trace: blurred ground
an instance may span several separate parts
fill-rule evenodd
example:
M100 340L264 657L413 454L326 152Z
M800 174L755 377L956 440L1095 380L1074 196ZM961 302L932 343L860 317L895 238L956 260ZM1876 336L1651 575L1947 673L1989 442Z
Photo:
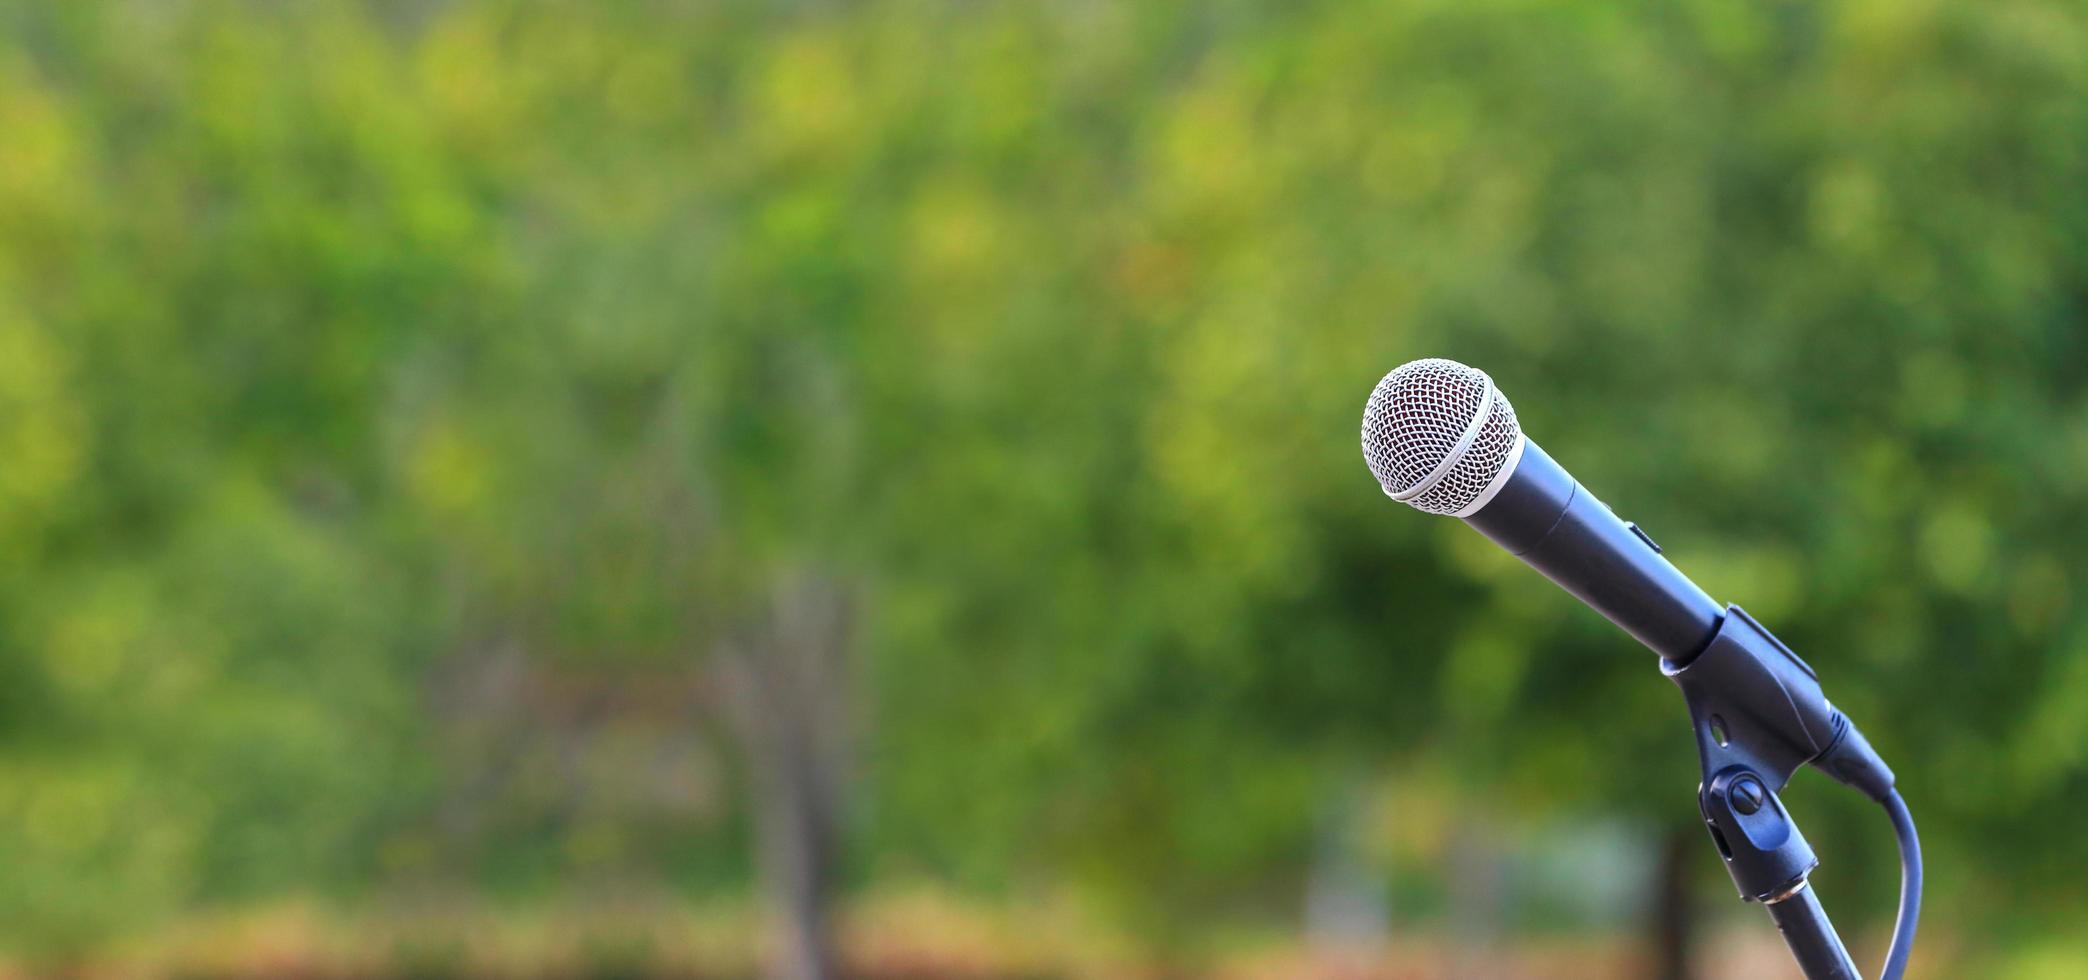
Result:
M373 920L364 914L303 904L185 924L160 937L144 938L63 970L68 980L377 980L444 977L531 980L750 980L760 976L760 928L747 908L667 909L646 902L609 902L552 911L512 909L471 914L437 902L416 914ZM863 980L1174 980L1195 976L1219 980L1604 980L1645 974L1650 959L1631 944L1612 940L1521 939L1510 949L1471 948L1424 935L1401 936L1377 950L1305 949L1279 935L1229 937L1197 965L1152 963L1123 942L1063 917L1029 911L990 913L945 896L920 893L855 904L840 929L847 977ZM1700 980L1797 980L1776 934L1750 921L1731 923L1705 944ZM1942 977L1948 934L1928 937L1928 969L1915 977ZM50 975L16 963L0 970L7 980Z

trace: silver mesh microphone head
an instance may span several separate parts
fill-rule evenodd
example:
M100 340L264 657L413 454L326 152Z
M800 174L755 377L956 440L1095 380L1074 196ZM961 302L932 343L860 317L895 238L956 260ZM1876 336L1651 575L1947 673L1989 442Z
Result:
M1368 400L1362 423L1362 449L1368 465L1387 495L1425 512L1466 517L1490 502L1519 460L1525 444L1511 404L1484 372L1449 359L1429 358L1406 363L1382 378Z

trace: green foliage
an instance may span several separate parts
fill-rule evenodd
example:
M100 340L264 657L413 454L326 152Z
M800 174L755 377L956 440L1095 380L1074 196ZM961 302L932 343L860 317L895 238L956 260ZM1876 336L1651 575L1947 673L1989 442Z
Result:
M1718 597L1742 603L1808 656L1898 769L1936 855L1933 922L2065 921L2083 911L2072 815L2088 805L2088 624L2075 604L2088 538L2088 21L2067 3L1473 3L753 5L631 1L583 4L0 3L0 858L0 940L30 949L79 949L198 905L436 880L527 892L634 875L697 891L742 883L742 803L700 668L717 639L793 569L832 568L863 592L860 872L1074 888L1163 939L1214 914L1279 915L1326 801L1356 780L1412 779L1467 805L1691 820L1680 703L1630 642L1467 532L1380 500L1352 435L1369 385L1408 357L1453 355L1494 372L1532 432ZM1822 852L1852 855L1845 893L1883 901L1886 855L1875 813L1801 787Z

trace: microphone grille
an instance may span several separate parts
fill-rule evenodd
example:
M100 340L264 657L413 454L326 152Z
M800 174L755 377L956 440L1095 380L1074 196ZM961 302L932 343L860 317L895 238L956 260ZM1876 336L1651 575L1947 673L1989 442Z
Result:
M1496 479L1513 459L1522 439L1513 408L1484 372L1455 361L1431 358L1408 362L1385 376L1372 392L1364 414L1361 435L1365 460L1387 495L1429 513L1456 515L1480 502Z

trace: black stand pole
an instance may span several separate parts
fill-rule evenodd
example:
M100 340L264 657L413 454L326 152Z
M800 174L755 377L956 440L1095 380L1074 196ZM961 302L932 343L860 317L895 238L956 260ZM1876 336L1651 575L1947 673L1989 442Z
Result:
M1843 946L1813 891L1809 886L1802 885L1797 892L1780 901L1769 903L1766 907L1796 959L1810 980L1861 980L1859 972Z

